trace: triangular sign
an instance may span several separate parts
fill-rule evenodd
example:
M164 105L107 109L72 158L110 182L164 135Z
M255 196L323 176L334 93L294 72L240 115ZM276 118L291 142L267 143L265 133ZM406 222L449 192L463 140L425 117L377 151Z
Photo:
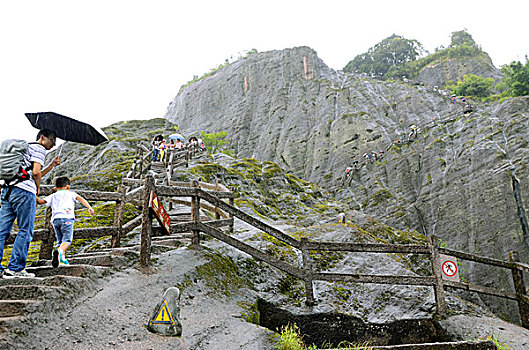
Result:
M152 321L151 320L151 324L173 324L174 326L174 321L168 307L166 300L164 299L160 306L156 315Z

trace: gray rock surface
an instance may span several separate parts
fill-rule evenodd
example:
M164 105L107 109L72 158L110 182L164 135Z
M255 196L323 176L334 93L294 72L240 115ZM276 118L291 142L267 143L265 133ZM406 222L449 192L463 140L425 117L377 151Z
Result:
M452 336L454 340L465 340L474 338L478 334L486 335L497 340L508 347L513 350L524 350L529 348L529 330L506 322L498 318L480 317L469 315L456 315L448 318L440 322L444 329Z
M181 284L188 274L192 275L197 267L207 262L198 252L184 248L161 254L152 268L145 270L130 267L99 282L99 290L89 293L67 309L61 308L54 313L35 314L30 329L21 324L18 334L7 340L10 349L191 349L271 349L269 330L244 321L241 315L245 310L239 305L252 300L252 294L246 295L243 290L229 298L208 294L209 290L197 288L197 284L189 284L182 292L181 318L183 331L181 337L169 337L151 333L146 327L151 318L152 310L160 301L166 289Z
M499 104L478 104L471 115L463 116L461 105L453 103L427 86L412 86L399 82L382 82L359 75L336 72L325 65L309 47L297 48L252 54L223 68L215 74L183 89L170 104L165 117L187 132L215 132L226 130L237 156L273 161L296 175L324 186L353 207L398 228L410 227L428 235L435 234L450 248L499 259L507 260L509 250L519 250L523 261L529 262L528 229L522 229L520 217L527 216L529 185L528 179L529 97L514 98ZM353 159L361 160L362 153L385 149L398 139L406 140L410 124L416 124L424 130L417 141L398 145L388 149L383 160L363 167L354 174L348 186L343 186L342 175ZM510 271L493 271L479 264L467 262L461 274L468 280L512 290ZM456 60L455 66L444 66L424 72L421 80L433 83L441 71L452 70L457 76L465 62ZM498 304L497 312L508 318L515 319L515 307L512 303L494 302L484 298L489 305ZM519 183L519 191L513 191L513 176ZM465 69L483 71L468 64ZM497 70L491 69L491 76L496 77ZM490 68L490 62L480 62L486 66Z
M456 82L463 79L466 74L471 74L488 78L493 78L496 82L499 81L502 76L502 72L494 66L488 54L482 52L481 56L469 58L453 58L446 60L433 62L421 70L415 79L431 86L444 86L445 83L449 81Z

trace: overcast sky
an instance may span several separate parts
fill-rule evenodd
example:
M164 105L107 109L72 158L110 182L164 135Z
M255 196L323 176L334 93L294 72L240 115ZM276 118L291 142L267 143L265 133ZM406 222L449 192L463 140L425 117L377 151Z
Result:
M524 0L493 2L473 1L401 1L305 0L232 1L98 0L83 1L35 0L13 1L0 1L0 116L3 123L0 129L0 140L8 138L33 138L36 134L24 117L25 112L55 111L103 127L118 121L163 117L167 107L182 85L233 57L255 48L260 52L307 45L317 51L320 58L333 69L341 69L353 58L394 33L420 42L432 53L437 46L450 44L450 32L466 29L490 56L497 67L515 60L524 62L529 50L528 2Z

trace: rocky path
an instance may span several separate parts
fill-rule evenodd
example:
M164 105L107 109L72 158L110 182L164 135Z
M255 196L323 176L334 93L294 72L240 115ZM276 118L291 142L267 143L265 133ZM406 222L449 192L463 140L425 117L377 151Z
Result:
M240 305L246 302L254 302L252 292L244 291L228 298L211 296L198 285L187 286L182 294L180 319L183 326L183 337L166 337L150 333L145 326L149 321L153 311L166 289L181 284L187 275L192 275L197 267L206 262L200 252L183 247L157 254L152 268L140 269L134 266L126 267L115 273L105 276L105 269L79 265L53 270L48 267L32 268L41 277L33 279L1 280L0 297L4 297L3 288L20 288L21 294L12 298L26 298L29 304L19 306L27 316L16 316L8 322L9 330L4 330L0 344L1 349L165 349L271 349L270 331L245 321L241 316L245 311ZM43 276L57 274L79 274L80 276Z

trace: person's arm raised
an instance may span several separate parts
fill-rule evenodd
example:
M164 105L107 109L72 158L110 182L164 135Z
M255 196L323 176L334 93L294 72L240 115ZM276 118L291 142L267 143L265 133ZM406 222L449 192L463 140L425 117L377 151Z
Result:
M56 166L60 165L61 163L60 157L58 156L56 156L53 160L46 168L41 171L42 172L42 176L46 175L49 171L50 171Z

